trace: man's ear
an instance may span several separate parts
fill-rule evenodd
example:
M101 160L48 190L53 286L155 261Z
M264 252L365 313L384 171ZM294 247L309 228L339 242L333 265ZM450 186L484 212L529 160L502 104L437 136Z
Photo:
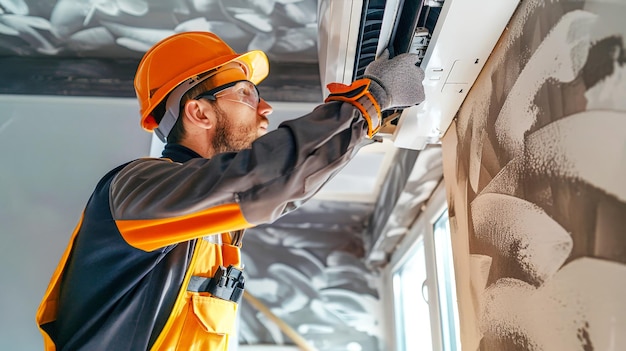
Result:
M213 115L215 113L208 103L203 103L199 100L191 99L185 103L183 110L186 119L194 125L200 128L205 129L210 129L213 127L215 119Z

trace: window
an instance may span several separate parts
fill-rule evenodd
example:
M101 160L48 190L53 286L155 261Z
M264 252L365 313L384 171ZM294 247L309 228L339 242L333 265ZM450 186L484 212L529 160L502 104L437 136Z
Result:
M391 286L394 303L395 341L396 351L430 350L441 351L460 351L459 322L452 248L452 241L448 213L445 201L445 192L443 187L439 187L415 223L392 256L390 267Z
M434 223L433 230L436 268L437 274L437 284L441 330L442 345L444 351L455 351L460 350L459 324L457 302L455 278L454 272L451 237L448 214L446 209Z
M406 261L393 275L394 302L396 321L396 330L402 333L396 333L396 341L399 350L428 350L432 349L429 307L427 300L426 282L427 276L423 240L419 240Z

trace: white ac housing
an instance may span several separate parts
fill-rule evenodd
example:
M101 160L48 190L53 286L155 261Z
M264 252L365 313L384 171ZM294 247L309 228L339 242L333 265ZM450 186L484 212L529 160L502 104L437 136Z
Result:
M424 34L424 28L398 27L398 20L407 7L403 5L405 0L391 0L383 2L384 12L376 53L380 54L395 37L410 35L414 38L406 51L422 50L424 57L420 64L425 72L424 86L427 100L420 105L404 110L391 137L396 147L421 150L429 144L438 142L447 129L518 5L520 0L486 0L479 2L468 0L422 1L418 8L441 7L433 32ZM331 82L349 83L356 78L355 66L359 66L357 48L366 40L372 40L362 36L364 19L363 11L372 11L367 7L377 2L320 0L318 18L320 28L319 49L321 76L323 86Z

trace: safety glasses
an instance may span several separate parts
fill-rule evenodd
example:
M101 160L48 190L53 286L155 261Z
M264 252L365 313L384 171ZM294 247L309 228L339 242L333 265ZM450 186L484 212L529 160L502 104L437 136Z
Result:
M202 93L193 99L197 100L205 98L214 101L216 101L218 97L230 101L238 102L246 105L255 110L256 110L260 101L260 97L256 85L249 81L245 80L240 80L229 83Z

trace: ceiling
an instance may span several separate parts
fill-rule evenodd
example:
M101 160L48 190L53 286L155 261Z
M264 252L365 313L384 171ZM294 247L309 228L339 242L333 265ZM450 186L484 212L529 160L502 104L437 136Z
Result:
M264 0L260 1L238 0L160 0L156 1L134 0L2 0L0 4L0 73L4 79L0 93L87 96L134 97L132 81L136 67L144 52L158 41L174 33L188 31L212 31L228 42L236 52L258 49L265 51L272 63L270 77L259 87L267 99L277 101L320 102L322 97L317 60L317 33L316 14L317 0Z

